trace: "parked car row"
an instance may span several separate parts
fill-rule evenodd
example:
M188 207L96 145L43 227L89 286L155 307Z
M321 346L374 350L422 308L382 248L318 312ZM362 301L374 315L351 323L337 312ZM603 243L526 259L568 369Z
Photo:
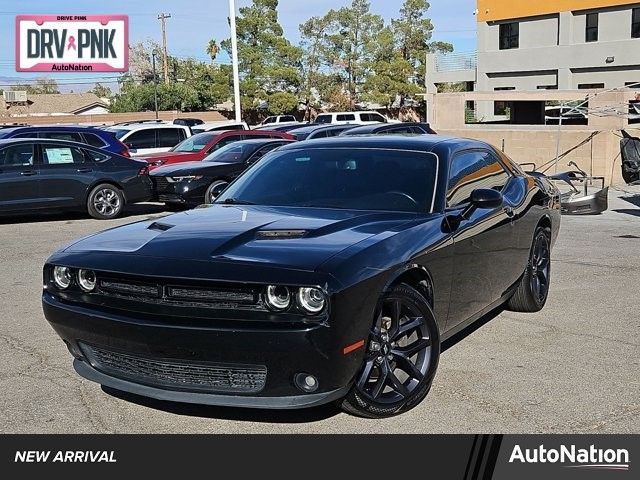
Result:
M161 122L128 122L105 128L70 126L16 126L0 129L0 214L20 214L26 211L62 210L67 209L84 210L95 218L108 219L117 217L127 203L156 200L175 206L191 206L211 202L241 173L270 151L291 142L336 136L382 134L421 134L434 133L427 124L400 123L396 124L378 123L364 126L320 124L298 126L289 133L279 131L234 129L221 131L214 129L193 135L188 126Z

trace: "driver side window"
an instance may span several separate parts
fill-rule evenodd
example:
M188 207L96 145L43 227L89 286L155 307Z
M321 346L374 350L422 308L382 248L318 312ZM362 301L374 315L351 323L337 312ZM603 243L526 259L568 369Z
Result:
M494 189L501 192L510 177L495 155L487 151L477 150L459 153L451 160L447 192L447 207L456 207L468 203L472 191L479 188Z

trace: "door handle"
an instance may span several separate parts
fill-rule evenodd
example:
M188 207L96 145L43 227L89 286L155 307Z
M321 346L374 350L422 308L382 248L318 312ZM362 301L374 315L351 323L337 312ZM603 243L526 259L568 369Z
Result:
M93 169L89 168L78 168L77 171L79 173L89 173L93 171Z
M32 176L37 174L37 172L33 170L25 170L27 171L22 171L21 174L23 176Z

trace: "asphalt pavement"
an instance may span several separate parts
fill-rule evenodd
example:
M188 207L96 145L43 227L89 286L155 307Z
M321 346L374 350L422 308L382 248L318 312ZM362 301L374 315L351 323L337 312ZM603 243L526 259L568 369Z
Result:
M66 347L43 318L40 302L42 265L52 252L74 239L109 227L167 214L157 204L134 205L125 218L104 222L77 215L32 217L0 222L0 433L464 433L475 432L520 433L640 433L640 188L625 187L625 191L612 191L610 211L596 217L564 217L559 240L553 253L551 293L546 308L538 314L499 313L486 318L445 347L431 393L417 408L401 416L384 420L367 420L349 416L331 406L299 411L261 411L197 406L153 401L103 389L98 385L80 378L74 371Z

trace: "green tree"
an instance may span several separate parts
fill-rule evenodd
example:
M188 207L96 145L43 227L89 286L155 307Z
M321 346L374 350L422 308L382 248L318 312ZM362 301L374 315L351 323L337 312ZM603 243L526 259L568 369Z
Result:
M271 97L277 93L286 92L297 96L301 81L300 75L301 49L291 44L283 35L283 30L278 20L278 0L253 0L251 5L240 8L236 23L238 44L239 68L241 75L241 103L243 109L258 108L265 100L269 105L269 111L274 114L283 113L280 109L289 102L282 102L282 95L277 95L271 107ZM221 43L222 47L231 54L231 42L229 38Z
M373 63L375 47L378 37L384 26L384 21L382 17L370 12L370 2L366 0L352 0L351 6L329 11L323 19L327 26L321 53L324 65L335 73L345 83L344 87L349 95L352 109L359 100L360 87L364 82Z
M216 39L211 39L208 44L207 47L206 51L207 53L210 57L213 63L215 60L220 50L220 48L217 43Z
M200 111L214 108L216 104L224 102L230 97L231 73L230 66L203 62L193 59L180 59L169 55L169 62L173 70L173 83L158 82L158 109L163 110ZM130 47L130 59L134 56L133 70L120 78L120 93L114 96L110 109L113 112L143 111L154 110L154 80L151 61L152 52L157 51L157 45L152 42L143 43L141 42ZM208 44L207 51L210 56L214 53L212 45L214 41Z
M34 83L30 84L18 84L13 86L12 90L16 91L20 91L24 90L29 94L58 94L60 93L57 82L53 79L45 77L41 77L36 79Z
M378 103L387 107L391 107L397 99L402 99L420 93L423 89L411 80L414 75L414 67L408 60L403 57L401 50L397 48L394 32L391 27L385 27L378 36L371 64L371 73L368 77L363 88L365 99L371 102Z
M391 21L398 48L404 60L410 63L415 81L419 85L424 85L426 54L432 52L448 53L453 51L453 45L445 42L431 42L434 27L431 21L427 16L430 5L427 0L405 0L400 10L400 17Z
M323 65L324 40L328 26L328 19L319 17L312 17L306 22L300 25L301 40L300 44L303 50L301 66L302 86L300 93L301 98L306 107L305 117L310 121L312 108L320 108L322 98L327 98L329 94L327 90L335 89L335 85L331 78L322 71Z
M101 98L110 98L114 94L113 93L109 87L104 86L100 83L96 83L93 89L89 90L90 93L94 93L97 96Z

